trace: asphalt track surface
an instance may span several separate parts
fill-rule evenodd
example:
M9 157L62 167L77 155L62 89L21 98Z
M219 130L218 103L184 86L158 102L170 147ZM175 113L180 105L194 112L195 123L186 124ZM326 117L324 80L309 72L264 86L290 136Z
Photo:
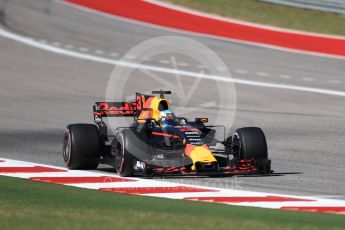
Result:
M237 94L237 105L236 114L232 129L244 126L261 126L267 137L270 157L276 174L268 177L196 178L170 178L165 180L201 185L300 195L316 195L345 197L345 152L345 108L344 97L236 84ZM79 10L68 5L46 0L9 0L6 5L1 0L0 4L5 11L1 16L2 27L13 32L59 47L116 59L137 44L148 39L166 35L175 35L188 37L197 40L215 51L224 61L236 79L241 79L345 91L345 61L340 59L326 58L280 51L205 37L196 36L157 28ZM106 85L114 66L70 57L35 48L0 36L0 136L0 157L63 166L61 153L63 130L68 123L88 122L92 123L91 105L98 100L104 100ZM134 75L126 89L129 95L136 91L150 90L142 83L148 81L147 76L138 70ZM219 94L205 82L197 90L195 98ZM149 64L168 68L170 64L159 60L151 60ZM191 62L188 66L181 65L181 69L197 72L201 71ZM191 84L191 79L182 79L186 85ZM196 98L195 105L201 102Z

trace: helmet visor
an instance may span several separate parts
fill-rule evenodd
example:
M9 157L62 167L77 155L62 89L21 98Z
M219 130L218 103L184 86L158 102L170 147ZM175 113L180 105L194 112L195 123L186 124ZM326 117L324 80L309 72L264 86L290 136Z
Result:
M173 119L166 119L163 123L164 126L176 126L176 121Z

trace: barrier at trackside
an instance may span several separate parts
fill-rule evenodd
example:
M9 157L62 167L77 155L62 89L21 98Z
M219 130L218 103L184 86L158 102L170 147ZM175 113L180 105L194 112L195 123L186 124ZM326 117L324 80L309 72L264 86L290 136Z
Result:
M259 1L270 3L277 4L294 7L304 9L314 10L321 11L336 13L345 15L345 1L343 0L261 0Z

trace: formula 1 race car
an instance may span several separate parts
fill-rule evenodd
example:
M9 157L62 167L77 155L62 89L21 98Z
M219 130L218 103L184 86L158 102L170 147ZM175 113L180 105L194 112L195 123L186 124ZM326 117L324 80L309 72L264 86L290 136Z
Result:
M152 91L159 96L137 93L134 102L96 102L93 108L94 120L96 124L71 124L66 127L64 136L63 159L69 169L96 169L100 163L110 165L116 169L117 173L121 176L189 175L220 175L255 174L271 174L271 162L268 158L266 139L262 129L255 127L238 128L232 137L225 138L225 126L207 126L208 118L196 118L192 122L183 117L176 117L171 110L169 102L164 98L164 94L171 94L171 91ZM134 123L128 127L114 127L114 134L109 134L108 126L103 117L134 117ZM224 134L222 138L216 138L217 129L223 130Z

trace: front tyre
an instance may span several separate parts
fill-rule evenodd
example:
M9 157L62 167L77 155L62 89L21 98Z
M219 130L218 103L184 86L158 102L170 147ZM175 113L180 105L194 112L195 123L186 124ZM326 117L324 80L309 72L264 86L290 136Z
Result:
M237 157L242 160L249 160L266 159L268 158L267 145L266 139L264 134L262 130L260 128L254 127L245 127L247 128L243 128L237 129L235 133L232 138L232 142L235 148Z
M68 169L95 169L98 167L100 156L100 137L98 128L94 125L90 124L73 124L67 126L65 130L64 136L63 157L65 163Z

